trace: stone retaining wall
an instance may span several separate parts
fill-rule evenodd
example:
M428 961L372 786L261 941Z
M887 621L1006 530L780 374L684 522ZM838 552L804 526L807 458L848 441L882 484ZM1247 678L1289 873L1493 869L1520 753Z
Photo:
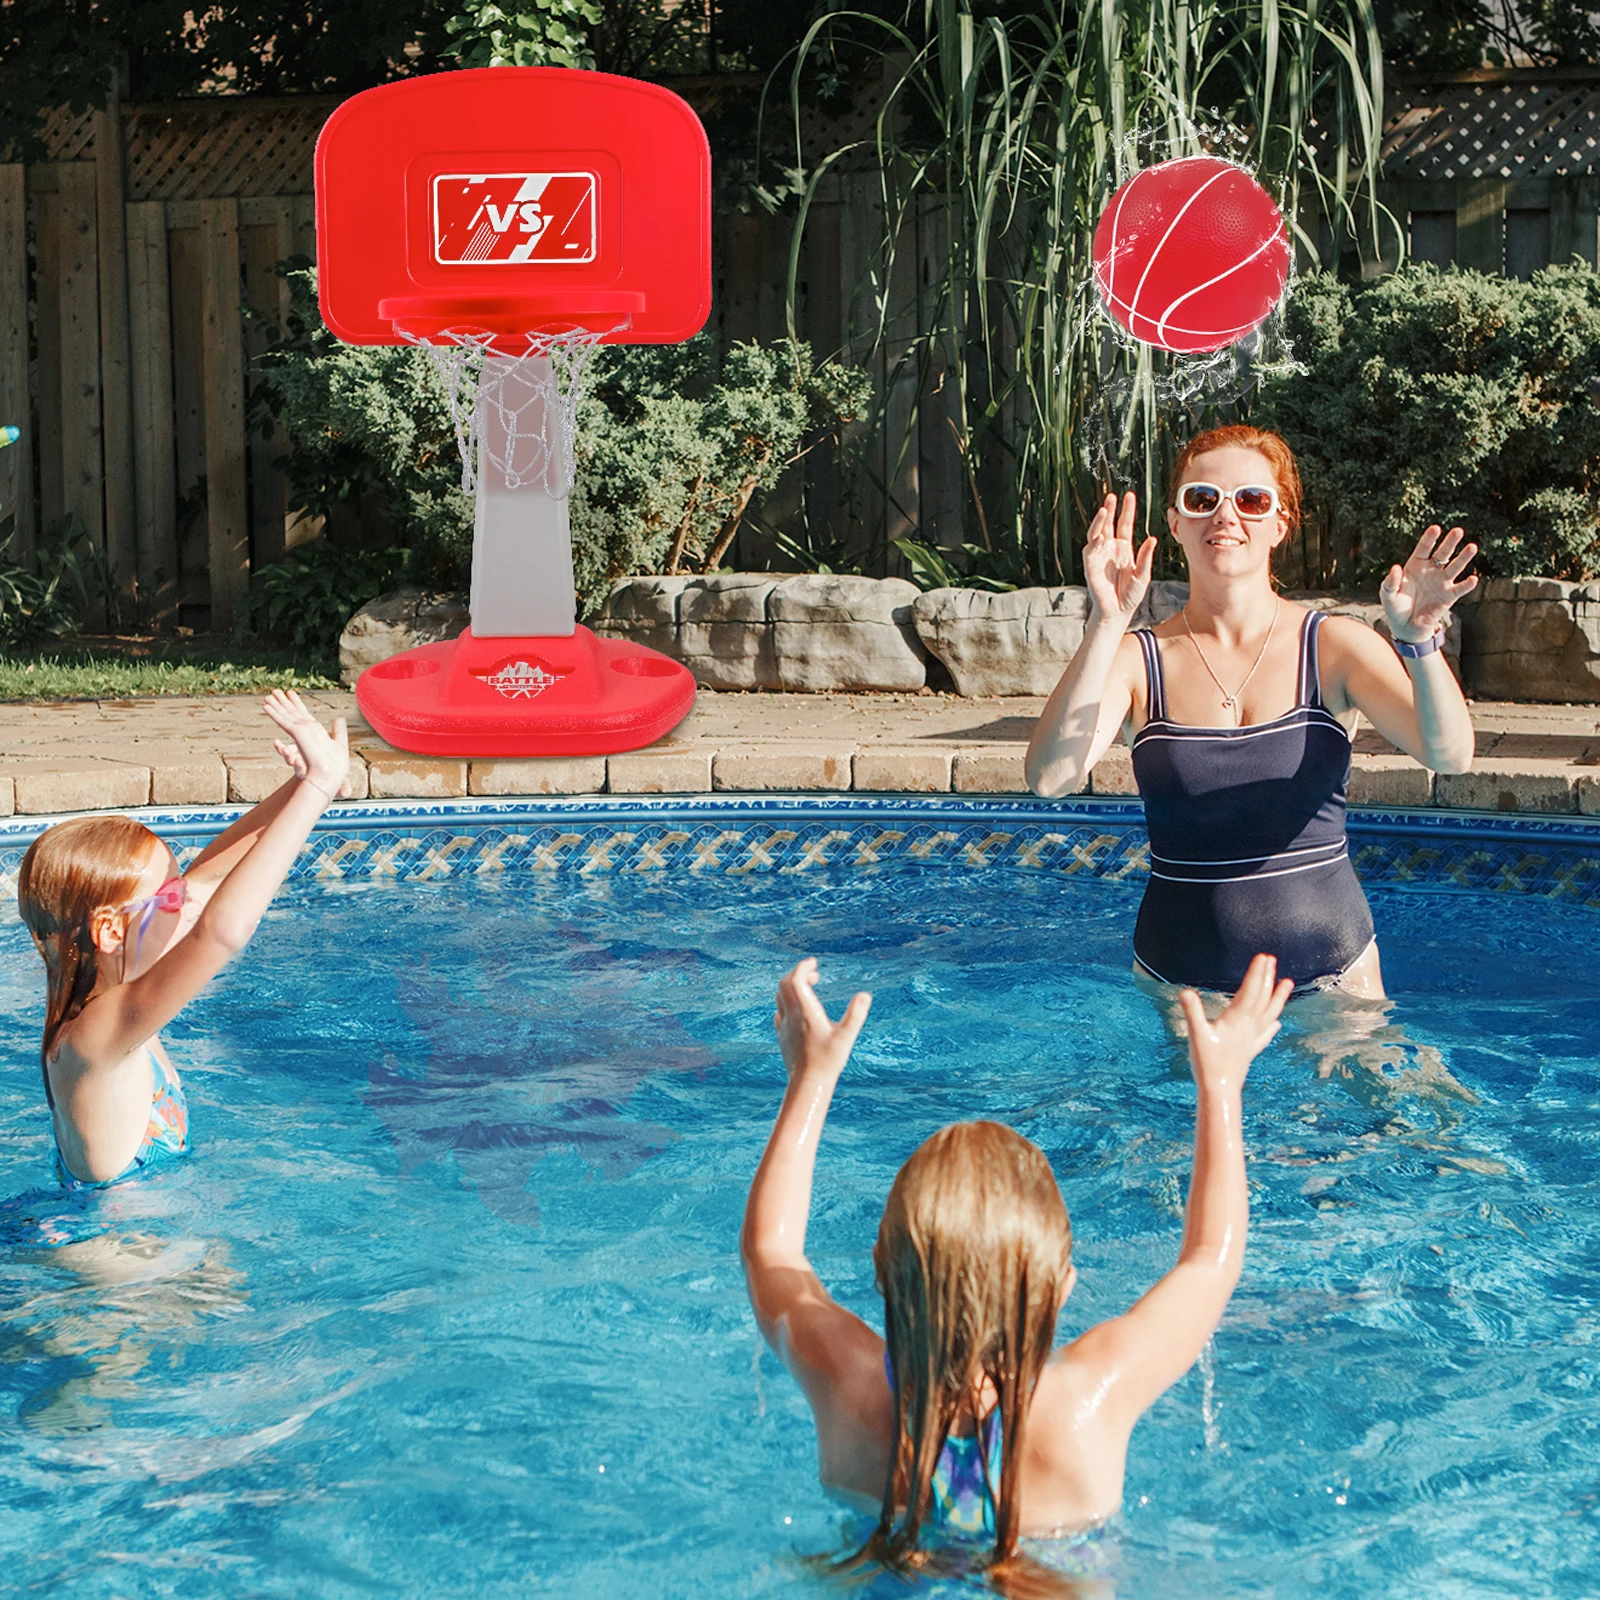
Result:
M808 574L792 576L735 573L704 577L649 576L621 580L591 625L597 634L636 641L686 663L701 687L719 690L913 692L926 682L926 653L911 613L920 591L906 580ZM404 590L370 603L352 618L340 639L341 675L351 685L367 666L417 645L457 635L468 620L461 600Z
M634 640L686 663L701 686L709 689L822 692L907 692L925 685L931 656L964 696L1040 695L1050 692L1081 640L1089 603L1082 587L1035 588L999 593L970 589L919 591L906 580L841 575L732 573L698 577L644 576L620 580L591 624L598 634ZM1456 609L1445 649L1470 694L1483 699L1600 703L1600 585L1524 579L1488 581ZM383 597L356 614L340 640L344 681L352 684L364 668L412 646L458 634L468 619L461 598L410 590ZM1134 625L1160 622L1183 606L1187 584L1153 583ZM1358 617L1386 633L1381 605L1353 603L1333 596L1301 596L1318 609Z
M926 682L926 651L912 613L920 591L907 580L819 574L783 575L734 573L700 577L639 577L620 581L591 625L598 635L629 639L662 651L689 666L700 686L717 690L830 691L914 691Z
M715 689L906 690L921 686L926 655L940 662L963 697L1048 695L1081 642L1089 610L1088 593L1082 587L1032 588L1003 592L950 588L919 592L906 580L851 577L725 574L698 578L643 577L620 580L592 625L597 633L636 640L686 663L702 686ZM1160 623L1180 610L1188 595L1187 583L1154 582L1132 623L1139 627ZM1361 605L1332 596L1307 596L1304 601L1329 613L1354 616L1386 632L1381 604ZM1445 653L1458 666L1462 647L1461 622L1454 618Z
M1492 580L1480 586L1460 607L1464 621L1463 671L1467 682L1479 697L1569 703L1600 703L1600 583L1580 585L1549 579Z

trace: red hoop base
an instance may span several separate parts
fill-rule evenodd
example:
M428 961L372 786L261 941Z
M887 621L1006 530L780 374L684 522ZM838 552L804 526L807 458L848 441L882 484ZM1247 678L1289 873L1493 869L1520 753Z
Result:
M486 295L415 295L387 297L378 302L378 313L409 338L427 340L456 329L480 331L505 336L580 331L603 335L626 331L634 316L647 308L643 292L568 288L537 293Z
M417 647L366 669L355 686L358 708L375 731L395 748L422 754L472 757L600 755L639 749L661 738L683 719L695 701L694 677L684 666L653 650L626 641L600 638L579 624L571 637L475 637L470 629L456 639Z

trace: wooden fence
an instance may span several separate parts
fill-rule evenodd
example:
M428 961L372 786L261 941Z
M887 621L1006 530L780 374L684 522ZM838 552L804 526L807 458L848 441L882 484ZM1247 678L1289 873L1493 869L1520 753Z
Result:
M106 554L125 617L225 631L236 619L251 571L280 557L297 535L276 461L286 443L247 428L249 360L287 298L274 264L314 249L311 169L316 134L336 100L312 97L272 100L218 98L54 116L43 131L49 160L27 166L0 163L0 421L22 426L22 442L0 452L0 507L17 515L12 555L25 558L74 518ZM1393 89L1385 143L1386 194L1417 257L1522 275L1574 254L1594 265L1600 224L1600 71L1481 74ZM818 451L765 501L761 520L880 551L902 533L944 546L960 542L966 494L939 373L898 372L899 359L931 312L925 300L941 245L937 212L918 217L915 248L900 251L886 343L873 350L850 338L854 311L872 271L881 203L873 177L844 175L813 209L800 273L800 331L822 353L844 349L871 364L888 419L863 470L847 475L834 455ZM729 212L715 218L713 330L725 341L782 335L790 231L788 219ZM742 534L735 560L757 560L760 534Z
M1594 268L1600 231L1600 69L1510 70L1471 72L1448 80L1393 85L1387 97L1383 197L1405 229L1412 258L1526 278L1544 266L1580 259Z
M25 429L20 445L0 453L0 503L17 514L14 553L27 560L41 536L55 537L74 520L106 555L124 613L158 623L227 629L237 614L251 568L282 556L286 541L285 487L274 462L284 441L247 429L247 365L264 327L246 316L247 306L275 320L284 308L285 286L273 269L286 256L315 249L309 169L317 131L336 100L267 102L213 100L111 109L76 118L59 113L44 130L50 161L0 165L0 415Z

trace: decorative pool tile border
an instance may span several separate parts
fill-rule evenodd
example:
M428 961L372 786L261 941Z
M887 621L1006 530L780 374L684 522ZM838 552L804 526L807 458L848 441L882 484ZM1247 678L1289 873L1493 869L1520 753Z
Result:
M528 800L393 802L341 805L324 816L292 869L294 878L427 880L481 873L803 873L825 867L867 867L900 862L1057 873L1110 879L1143 878L1148 872L1148 842L1138 801L1078 798L1063 802L846 794L833 795L590 796ZM1539 895L1600 908L1600 820L1488 813L1361 810L1350 813L1351 854L1364 882ZM242 811L242 807L146 809L133 813L166 838L185 863ZM0 884L10 897L26 845L58 817L17 817L0 822Z

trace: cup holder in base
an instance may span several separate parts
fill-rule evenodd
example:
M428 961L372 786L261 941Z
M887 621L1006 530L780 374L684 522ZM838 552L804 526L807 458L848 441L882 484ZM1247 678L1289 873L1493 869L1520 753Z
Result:
M679 664L667 659L652 655L629 655L610 661L611 670L626 676L660 679L676 676L682 669Z
M437 673L441 668L438 659L400 656L378 663L367 670L367 675L380 680L402 680L417 679Z

